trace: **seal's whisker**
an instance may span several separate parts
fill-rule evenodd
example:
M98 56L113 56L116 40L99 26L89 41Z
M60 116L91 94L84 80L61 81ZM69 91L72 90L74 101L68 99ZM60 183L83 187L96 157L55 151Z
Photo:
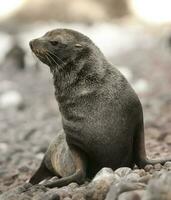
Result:
M50 64L52 64L51 60L50 59L46 53L44 53L45 57L46 57Z
M34 53L32 52L33 59L36 61L38 61L38 59Z
M49 53L55 57L60 61L62 62L62 64L66 65L66 63L56 55L50 51L47 52Z
M60 67L61 67L57 61L46 51L46 55L56 64Z
M63 72L63 67L51 56L46 50L46 54L49 58L50 59L58 66L58 69L61 69Z

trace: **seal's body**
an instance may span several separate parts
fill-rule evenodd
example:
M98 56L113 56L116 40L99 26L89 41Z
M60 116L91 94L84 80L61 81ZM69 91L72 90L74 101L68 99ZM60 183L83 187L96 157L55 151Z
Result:
M163 163L166 161L149 161L146 157L144 141L144 130L142 106L136 94L122 74L115 68L108 63L102 53L93 43L89 38L75 31L67 29L58 29L46 33L43 37L30 42L31 49L41 61L48 65L53 75L55 90L55 96L58 102L60 111L62 116L63 132L63 140L57 138L52 142L47 151L39 169L29 182L33 183L37 183L44 178L49 176L56 175L62 178L54 182L46 183L47 187L61 186L75 181L81 184L86 177L92 177L103 167L108 167L115 169L123 166L132 167L136 164L140 167L144 167L147 164Z

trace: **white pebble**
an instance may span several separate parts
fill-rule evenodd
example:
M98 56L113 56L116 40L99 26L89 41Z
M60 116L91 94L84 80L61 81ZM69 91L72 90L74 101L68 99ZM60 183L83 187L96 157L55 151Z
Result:
M42 160L44 156L44 153L38 153L37 155L36 153L36 158L40 160Z
M2 153L3 152L7 152L8 148L8 145L5 143L0 143L0 152Z
M138 81L133 84L133 87L136 92L139 93L147 92L149 90L149 86L147 81L143 79L139 79Z
M123 66L119 66L121 67L118 67L119 71L123 74L128 81L131 81L133 77L133 75L131 71L131 70L126 67Z
M20 93L16 91L12 90L14 91L10 91L3 93L0 97L0 106L1 108L16 107L21 107L19 106L23 105L23 99Z
M98 182L102 180L106 180L111 179L112 181L114 177L114 173L112 169L110 168L102 168L96 175L92 181L93 182Z

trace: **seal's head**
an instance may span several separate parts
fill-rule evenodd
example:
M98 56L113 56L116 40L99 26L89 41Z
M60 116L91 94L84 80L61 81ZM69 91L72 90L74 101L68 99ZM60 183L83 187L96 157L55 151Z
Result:
M64 65L65 65L71 61L76 59L82 55L87 53L89 52L91 48L90 49L91 43L93 46L93 43L89 38L82 34L78 32L68 29L56 29L46 33L45 35L39 38L30 41L30 47L34 53L42 62L46 64L52 68L57 67Z

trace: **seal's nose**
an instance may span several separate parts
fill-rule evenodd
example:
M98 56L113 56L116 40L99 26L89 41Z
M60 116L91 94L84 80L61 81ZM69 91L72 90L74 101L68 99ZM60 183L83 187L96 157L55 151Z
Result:
M31 40L29 43L31 50L33 50L33 46L34 40Z
M29 43L30 47L32 51L37 50L35 49L40 48L40 44L41 44L39 39L33 39L35 40L31 40Z

